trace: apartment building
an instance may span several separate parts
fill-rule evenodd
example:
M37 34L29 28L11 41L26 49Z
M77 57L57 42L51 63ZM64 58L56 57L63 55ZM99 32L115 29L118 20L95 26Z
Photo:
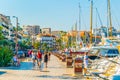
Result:
M41 44L46 43L48 47L54 48L56 43L55 44L56 40L55 42L55 36L51 35L42 35L40 38L40 40Z
M51 34L51 28L42 28L42 34Z
M30 36L31 35L36 35L40 33L40 26L38 25L26 25L28 26L23 26L23 31Z
M9 39L11 40L11 36L12 37L11 35L13 34L13 28L10 18L10 16L6 16L2 14L0 14L0 26L4 29L2 31L4 36Z

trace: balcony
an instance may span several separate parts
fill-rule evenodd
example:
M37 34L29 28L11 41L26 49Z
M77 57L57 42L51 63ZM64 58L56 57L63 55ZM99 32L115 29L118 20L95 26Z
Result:
M9 29L9 26L8 26L4 24L2 24L3 27L7 29Z

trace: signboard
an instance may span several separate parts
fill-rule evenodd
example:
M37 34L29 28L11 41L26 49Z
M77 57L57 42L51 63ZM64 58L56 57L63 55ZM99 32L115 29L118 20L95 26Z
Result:
M73 57L71 58L75 58L78 54L80 56L84 56L85 51L84 53L83 51L81 52L70 52L70 55Z
M74 72L77 73L82 73L82 69L83 61L81 58L76 58L74 64Z
M66 66L68 67L72 67L72 65L73 61L72 56L67 56L66 61Z

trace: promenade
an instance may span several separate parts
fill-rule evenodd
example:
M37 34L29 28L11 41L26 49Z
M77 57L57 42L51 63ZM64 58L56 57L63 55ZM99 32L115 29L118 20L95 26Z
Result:
M65 63L61 62L58 58L53 55L51 55L51 58L49 62L48 63L48 68L44 68L42 69L44 70L40 71L37 66L33 67L32 64L31 60L25 59L21 62L21 66L19 67L10 67L0 68L0 80L81 80L79 77L79 79L75 77L71 76L73 75L73 68L66 68ZM82 80L84 80L83 78Z

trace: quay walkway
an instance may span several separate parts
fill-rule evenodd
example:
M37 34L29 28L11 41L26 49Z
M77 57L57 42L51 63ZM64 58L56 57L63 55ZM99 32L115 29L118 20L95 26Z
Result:
M44 68L42 69L44 70L40 71L37 66L33 67L32 62L31 60L25 59L21 62L21 66L19 67L4 67L2 68L1 66L0 71L0 80L86 80L84 79L73 76L73 68L66 68L65 63L60 61L58 58L53 55L51 55L51 58L49 62L48 63L48 68Z

